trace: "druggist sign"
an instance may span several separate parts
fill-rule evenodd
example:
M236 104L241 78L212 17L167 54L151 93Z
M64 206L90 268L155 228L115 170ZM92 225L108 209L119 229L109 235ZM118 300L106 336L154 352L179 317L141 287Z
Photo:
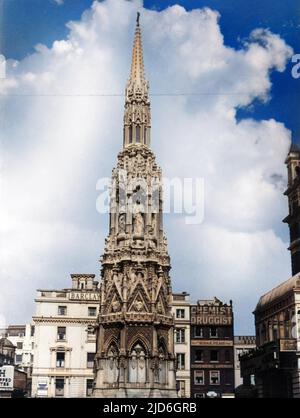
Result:
M12 366L2 366L4 367L0 367L0 391L12 391L13 389L14 371L14 367Z

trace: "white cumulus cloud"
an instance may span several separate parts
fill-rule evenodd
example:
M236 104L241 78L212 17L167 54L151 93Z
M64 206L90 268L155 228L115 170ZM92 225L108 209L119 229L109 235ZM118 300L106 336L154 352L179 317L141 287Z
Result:
M287 201L282 195L286 181L285 157L290 143L290 133L281 122L273 120L236 119L237 108L251 105L254 99L269 101L272 86L270 78L271 71L284 71L292 50L279 36L261 28L255 28L238 50L226 45L220 29L218 12L207 8L187 12L183 7L174 6L160 12L142 9L142 3L119 0L107 0L95 3L82 16L81 20L68 23L69 33L67 39L55 41L51 47L37 44L35 52L18 62L7 62L7 78L1 82L4 122L1 137L3 199L1 205L2 232L0 312L11 322L25 321L32 315L35 288L69 287L68 274L72 272L99 272L98 260L103 248L109 216L96 213L96 183L98 178L109 176L122 142L123 97L116 95L123 92L129 71L136 10L140 8L146 70L152 93L172 93L152 97L152 147L166 177L202 177L205 185L205 218L201 225L185 225L183 215L165 215L165 222L173 268L171 272L174 290L190 290L193 300L215 296L233 301L236 307L236 321L238 332L250 332L252 321L251 313L260 294L290 276L289 255L286 250L287 232L281 221L287 211Z

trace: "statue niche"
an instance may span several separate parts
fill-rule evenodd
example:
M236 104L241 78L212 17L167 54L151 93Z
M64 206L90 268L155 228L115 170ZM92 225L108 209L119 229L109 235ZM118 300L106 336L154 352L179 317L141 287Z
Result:
M106 375L107 383L117 383L118 381L119 374L118 363L118 351L115 345L113 343L109 348L107 356L107 360Z
M125 233L126 219L126 215L127 214L123 213L119 215L119 219L118 230L119 234L123 234Z
M145 383L146 381L146 355L145 351L142 346L138 343L132 348L129 359L128 378L130 383Z
M134 234L138 235L139 236L143 236L144 234L144 220L143 216L141 212L137 212L134 217Z
M159 353L158 372L158 382L161 384L165 384L167 380L167 372L166 368L167 364L166 359L166 351L163 346L160 346L159 349Z

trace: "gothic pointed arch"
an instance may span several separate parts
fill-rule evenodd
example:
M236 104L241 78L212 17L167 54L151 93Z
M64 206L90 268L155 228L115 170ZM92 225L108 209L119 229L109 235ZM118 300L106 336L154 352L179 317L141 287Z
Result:
M106 341L104 346L104 350L107 356L110 351L117 353L116 354L120 353L119 352L119 343L117 338L115 337L117 336L111 336L109 340Z
M150 353L149 343L145 337L142 333L139 333L133 338L128 347L128 351L129 353L132 352L132 351L135 346L140 345L144 350L147 355Z

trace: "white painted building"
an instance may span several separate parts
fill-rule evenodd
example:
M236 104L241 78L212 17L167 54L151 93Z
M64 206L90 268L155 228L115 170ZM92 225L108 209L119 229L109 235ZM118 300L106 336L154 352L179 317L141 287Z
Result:
M234 339L234 358L235 380L235 388L241 385L243 385L243 378L241 377L241 373L239 356L247 353L251 350L256 348L256 337L254 336L235 336ZM250 383L254 384L254 380Z
M92 329L98 316L99 304L99 293L98 282L95 282L95 275L87 274L72 274L72 288L60 290L39 290L36 300L36 313L32 320L35 326L34 349L34 359L32 377L32 397L86 397L91 395L93 380L93 367L96 348L96 339Z
M173 293L172 310L174 316L175 322L174 343L177 366L176 379L177 383L178 395L179 397L188 398L190 397L190 307L189 294L183 292L181 293Z
M34 327L31 323L24 325L10 325L6 328L1 331L1 336L8 338L15 347L14 363L18 371L25 371L27 378L27 396L30 396L31 392L31 379L33 362L34 340Z
M15 356L14 361L16 366L18 366L18 369L22 370L26 372L28 377L30 378L33 361L34 335L34 326L31 324L27 324L25 325L10 325L6 328L0 331L2 337L6 337L12 342L15 347Z

